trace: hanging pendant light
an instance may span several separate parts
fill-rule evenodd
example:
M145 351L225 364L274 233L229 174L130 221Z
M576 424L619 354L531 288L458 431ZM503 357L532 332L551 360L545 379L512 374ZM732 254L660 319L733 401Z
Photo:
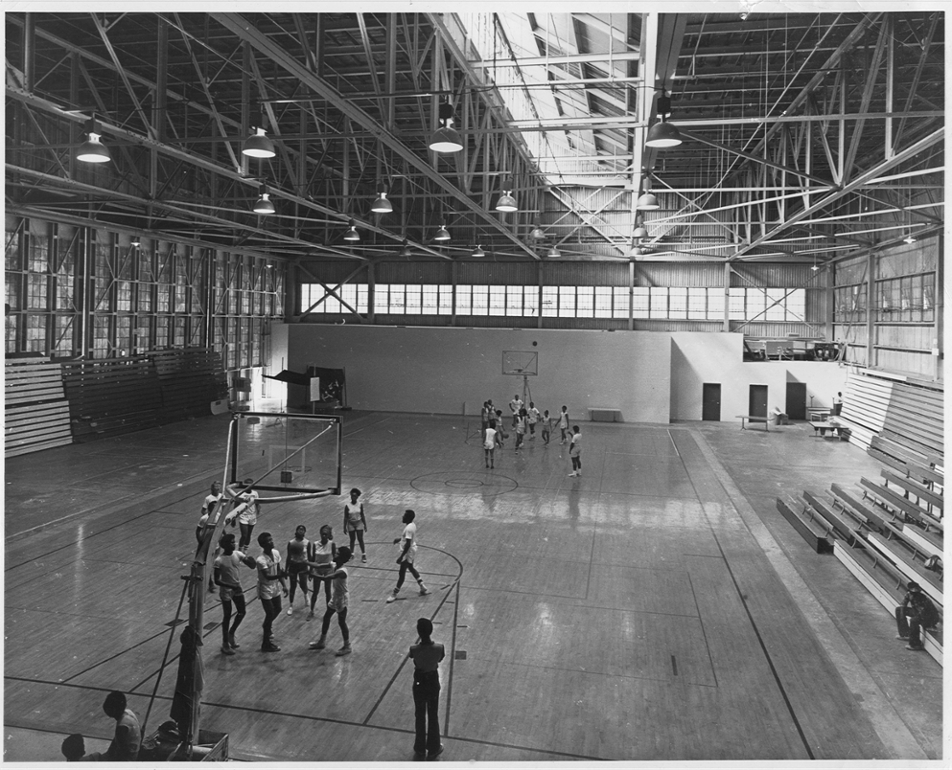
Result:
M477 245L475 250L472 252L471 256L474 258L482 258L486 256L486 252L482 249L481 245Z
M557 259L561 257L561 254L555 245L554 245L549 248L546 256L550 259Z
M650 127L644 144L649 147L664 149L680 145L683 140L677 127L666 122L666 118L670 115L670 99L663 89L657 101L657 115L661 119Z
M392 213L393 209L392 203L387 198L387 191L385 186L378 187L378 197L374 202L371 209L374 213L384 214L385 213Z
M97 126L95 117L91 117L87 126L87 140L82 143L77 150L76 157L79 161L90 163L104 163L111 161L111 154L108 148L100 142L100 135L97 131Z
M449 241L451 238L450 234L446 228L445 224L441 224L434 237L434 241L442 242Z
M348 230L344 236L344 240L350 242L358 242L361 240L360 235L357 231L355 219L351 218L348 223Z
M639 222L633 232L633 238L640 240L648 237L649 233L642 223Z
M400 258L411 258L413 255L412 247L411 249L408 239L404 238L402 242L402 247L400 253Z
M439 153L455 153L461 151L464 146L459 132L453 127L454 113L453 106L447 102L439 104L438 115L440 126L432 135L429 144L429 149Z
M657 198L653 193L648 192L641 195L638 199L635 207L639 210L657 210L661 208Z
M276 153L274 147L273 141L267 136L264 128L258 127L253 134L248 137L244 142L242 148L242 154L253 158L264 159L275 157Z
M514 212L518 211L518 205L511 193L511 182L509 187L504 189L503 193L497 201L495 208L497 211L504 212Z
M275 214L275 208L269 196L266 185L261 185L259 189L259 197L255 204L253 209L256 214L263 215Z
M534 224L533 229L530 234L530 237L535 240L540 240L545 238L546 236L545 232L542 230L537 220Z

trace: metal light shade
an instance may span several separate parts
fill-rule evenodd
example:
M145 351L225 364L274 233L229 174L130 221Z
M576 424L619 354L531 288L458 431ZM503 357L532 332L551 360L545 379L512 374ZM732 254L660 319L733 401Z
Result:
M530 234L531 239L539 240L544 239L546 236L545 232L536 224Z
M486 256L485 250L482 250L481 245L477 245L476 249L473 251L471 256L475 258L482 258Z
M647 230L643 225L639 225L633 232L633 237L636 239L642 239L646 238L650 235Z
M683 141L681 137L678 129L675 125L662 121L656 123L650 127L645 143L646 146L656 148L668 148L680 145Z
M455 153L461 151L464 146L459 132L450 125L448 120L448 124L437 129L430 138L429 149L439 153Z
M378 197L373 204L371 210L376 213L392 213L393 209L392 203L386 197L387 193L382 191L381 191Z
M409 258L413 256L413 253L407 239L404 239L402 248L400 254L400 258Z
M504 212L514 212L519 210L516 202L510 191L505 191L498 200L495 207L497 211Z
M275 209L273 204L269 198L269 193L263 191L254 206L254 212L261 215L275 214Z
M441 225L438 230L434 237L434 241L439 241L441 242L450 240L451 237L445 225Z
M91 163L104 163L111 160L111 155L109 149L100 142L100 135L94 132L90 132L86 141L77 150L76 158L81 161Z
M276 155L273 142L265 133L265 129L261 128L257 128L256 133L248 137L243 144L242 153L247 156L262 159L271 158Z
M348 226L348 230L344 237L344 241L355 242L359 242L361 239L359 233L357 232L355 220L351 219Z
M649 192L641 195L638 199L636 206L637 210L657 210L661 208L657 198L654 194Z
M560 253L555 245L551 246L547 253L547 258L552 259L557 259L561 257L561 253Z

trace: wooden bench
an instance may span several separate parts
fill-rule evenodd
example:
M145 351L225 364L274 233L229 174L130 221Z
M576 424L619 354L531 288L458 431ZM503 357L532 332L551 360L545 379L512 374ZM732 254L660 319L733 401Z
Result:
M943 602L942 579L934 572L926 570L921 560L916 559L917 550L910 546L905 540L895 537L886 537L877 533L872 533L867 540L873 548L889 559L906 580L919 582L924 593L935 603L941 613Z
M736 415L737 418L741 419L742 425L742 430L746 430L746 422L755 423L764 423L766 432L769 432L769 424L772 420L772 417L749 415Z
M852 543L857 540L863 541L865 534L862 529L868 526L866 521L853 515L847 508L837 511L809 491L804 491L803 496L807 503L820 515L827 521L839 538L847 542Z
M803 504L798 514L796 507L789 505L782 498L777 498L776 505L778 510L811 547L817 553L832 553L834 535L829 524L815 513L816 512L809 506Z
M928 513L919 506L914 504L895 492L863 477L859 483L864 489L864 499L870 498L879 505L885 508L891 508L927 528L932 527L942 531L943 527L942 522Z
M809 421L814 430L814 437L825 437L827 431L830 431L831 437L841 439L845 437L843 433L846 429L841 425L831 420L829 421Z
M588 407L591 422L592 421L617 422L622 422L621 411L619 408L611 407Z
M834 508L849 508L854 518L864 518L870 529L882 532L885 531L887 523L891 522L901 524L903 519L892 512L878 507L872 509L858 500L840 485L833 483L831 487Z
M881 474L888 488L890 484L897 486L902 492L903 496L909 499L910 495L915 496L919 504L925 503L926 511L941 519L943 515L943 496L932 491L908 477L901 477L889 471L883 470Z

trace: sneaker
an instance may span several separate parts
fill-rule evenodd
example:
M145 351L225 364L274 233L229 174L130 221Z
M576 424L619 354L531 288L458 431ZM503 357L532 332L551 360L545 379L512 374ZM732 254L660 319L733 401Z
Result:
M365 563L367 562L367 557L365 553L363 553L362 556L362 562Z
M429 589L427 589L424 584L423 586L421 583L419 594L422 596L428 595L431 593Z
M291 607L289 607L286 614L290 616L293 615L293 606Z
M308 647L311 649L324 649L326 645L324 637L321 637L316 641L309 643Z
M924 650L924 645L920 644L916 645L908 644L910 645L906 645L906 649L909 650L916 651L920 651Z
M895 638L898 640L904 640L904 641L909 639L909 635L897 635Z
M234 655L235 653L233 649L229 646L227 644L223 644L221 648L221 652L226 655Z
M352 651L350 644L346 644L340 648L335 654L337 657L341 657L350 654Z
M263 652L275 652L280 651L281 648L277 645L269 642L262 645L261 650Z
M392 593L386 598L386 603L391 603L395 601L396 599L396 593Z
M313 610L311 610L308 615L306 619L306 621L310 621L314 619L315 615Z
M440 744L439 748L434 751L429 752L427 755L427 760L432 760L439 756L439 755L443 753L444 749L444 745Z
M577 473L573 471L568 474L568 477L575 477L578 475Z
M231 647L236 649L237 648L241 646L237 643L233 634L231 634L230 633L228 642Z

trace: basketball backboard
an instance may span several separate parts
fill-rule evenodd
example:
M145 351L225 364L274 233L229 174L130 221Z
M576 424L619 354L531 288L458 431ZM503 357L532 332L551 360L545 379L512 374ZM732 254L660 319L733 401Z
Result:
M506 375L512 375L533 376L538 375L538 353L533 351L504 351L502 362L502 373Z

